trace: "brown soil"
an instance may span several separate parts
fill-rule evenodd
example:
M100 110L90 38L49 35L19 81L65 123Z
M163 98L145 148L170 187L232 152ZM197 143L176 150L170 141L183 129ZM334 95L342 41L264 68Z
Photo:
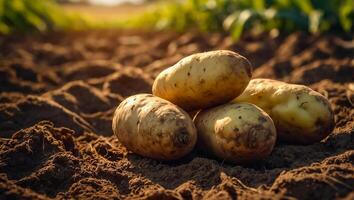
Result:
M61 33L39 36L0 36L0 199L121 199L125 198L158 199L276 199L284 198L315 199L354 199L354 108L354 39L332 35L312 36L301 33L273 38L267 35L255 36L250 35L235 43L229 38L219 34L203 35L192 33L181 34L160 32L150 33L142 32L95 31L78 33ZM184 158L174 162L162 162L138 156L126 150L112 134L111 119L115 108L123 98L136 93L150 92L153 80L161 70L173 64L186 55L213 49L229 49L239 52L249 58L255 68L253 77L267 77L307 85L328 97L335 112L336 127L330 135L321 142L305 146L278 143L268 159L250 166L240 166L213 159L204 153L196 150Z

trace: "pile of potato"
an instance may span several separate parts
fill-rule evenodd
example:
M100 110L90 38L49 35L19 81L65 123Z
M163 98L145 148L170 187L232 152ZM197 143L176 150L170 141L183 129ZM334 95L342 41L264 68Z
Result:
M320 141L330 133L334 126L334 117L328 100L322 95L303 85L288 84L283 82L267 79L251 79L251 63L244 57L231 51L221 50L191 55L181 60L173 66L164 70L159 74L154 82L151 94L140 94L132 96L123 101L116 109L112 124L113 131L123 145L133 152L146 157L164 160L178 159L191 152L197 143L198 148L226 161L241 164L250 163L266 158L272 151L277 139L290 143L303 144L309 144Z

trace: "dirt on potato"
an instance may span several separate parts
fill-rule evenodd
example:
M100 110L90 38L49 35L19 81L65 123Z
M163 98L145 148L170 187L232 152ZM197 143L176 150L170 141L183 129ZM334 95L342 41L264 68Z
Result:
M288 198L309 199L354 199L354 38L333 35L313 36L302 33L274 37L249 34L236 43L223 34L212 34L127 31L92 31L76 33L53 33L46 35L22 35L0 36L0 199L204 199L284 199ZM309 145L292 145L278 142L269 158L253 165L243 166L227 163L209 156L202 150L195 150L184 158L171 162L162 162L142 157L127 151L112 134L111 123L114 109L125 97L138 93L150 93L153 80L161 70L172 65L185 56L194 53L218 49L226 49L236 51L248 58L254 67L254 77L272 78L288 82L304 84L328 97L335 114L336 129L321 142Z

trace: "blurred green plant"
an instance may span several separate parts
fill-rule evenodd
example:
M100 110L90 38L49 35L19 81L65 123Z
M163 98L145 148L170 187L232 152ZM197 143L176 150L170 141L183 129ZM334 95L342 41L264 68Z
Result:
M277 30L283 32L292 32L298 30L304 30L313 33L317 33L326 32L334 30L342 32L353 32L354 10L354 0L187 0L185 1L176 1L157 6L154 10L141 15L130 22L130 26L139 26L154 27L158 29L165 29L170 28L181 31L191 28L196 28L202 31L224 31L229 33L234 39L238 39L245 30L252 28L260 32L273 30Z
M299 30L304 30L313 33L318 33L331 31L335 31L353 33L354 22L354 0L183 0L163 1L151 10L136 17L132 17L128 20L119 19L110 21L102 21L88 16L85 17L65 12L52 0L0 0L0 33L10 33L20 31L41 31L94 28L139 28L174 29L178 31L183 31L187 29L196 29L207 32L216 31L223 31L229 33L234 39L238 39L245 30L250 29L260 32L275 30L287 33Z
M52 0L0 0L0 33L9 33L23 31L31 32L32 31L46 31L62 29L79 29L85 27L85 21L81 17L76 15L63 12Z

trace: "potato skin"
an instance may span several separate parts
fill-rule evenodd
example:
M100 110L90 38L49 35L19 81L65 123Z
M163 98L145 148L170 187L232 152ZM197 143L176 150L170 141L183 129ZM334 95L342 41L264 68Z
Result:
M271 153L276 141L276 132L274 124L268 114L255 105L247 103L229 103L199 112L194 119L197 128L198 136L198 144L202 149L210 152L220 158L233 163L242 164L251 163L265 158Z
M195 145L197 138L196 128L192 120L187 113L177 106L165 100L150 94L139 94L130 97L121 102L115 111L112 124L112 128L114 133L118 138L121 143L133 152L146 157L163 160L170 160L177 159L185 155L191 151Z
M153 94L169 101L179 106L187 111L191 111L214 106L229 102L230 101L241 93L246 87L251 77L252 66L246 58L234 52L225 50L220 50L202 53L198 53L184 58L173 66L162 71L155 80L153 86Z
M276 126L278 134L280 140L286 141L290 143L305 144L309 144L321 141L324 138L334 129L334 114L327 99L319 93L303 85L289 84L284 82L268 79L253 79L242 94L232 101L235 102L247 102L252 103L258 106L268 113L272 118Z

